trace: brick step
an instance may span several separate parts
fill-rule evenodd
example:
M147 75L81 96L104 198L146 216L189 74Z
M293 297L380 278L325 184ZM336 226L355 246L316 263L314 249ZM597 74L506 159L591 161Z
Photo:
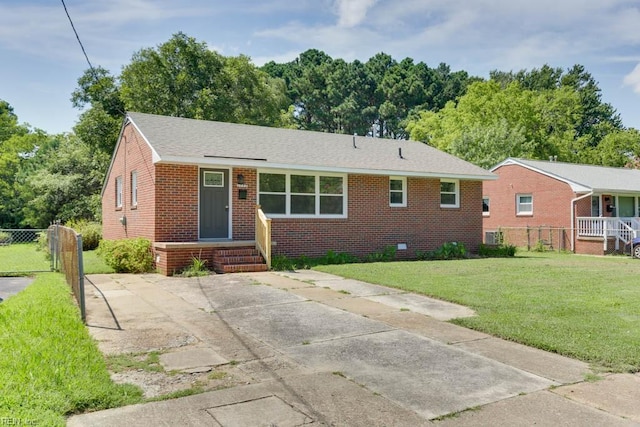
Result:
M220 249L215 251L213 255L213 269L218 273L251 272L267 271L266 263L258 251L252 247L246 247L244 248Z
M222 271L216 271L222 273L228 273L251 272L256 272L267 271L267 266L264 262L260 264L232 264L224 265Z
M259 256L259 251L252 247L244 247L246 248L222 249L216 250L214 253L214 257L217 256L225 257L230 256Z

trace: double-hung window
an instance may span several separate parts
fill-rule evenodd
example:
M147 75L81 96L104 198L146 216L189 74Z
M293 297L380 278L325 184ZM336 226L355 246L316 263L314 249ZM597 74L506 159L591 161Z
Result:
M123 181L122 176L117 176L115 182L115 202L116 208L122 208L123 204Z
M440 206L446 208L457 208L460 206L459 185L459 180L440 179Z
M389 203L391 207L407 207L407 184L406 177L389 177Z
M516 194L516 215L533 215L533 196L530 194Z
M138 190L137 175L137 171L132 171L131 174L131 179L130 183L131 187L131 206L132 208L137 207L138 201Z
M490 199L488 196L484 196L482 200L482 208L483 216L489 216L490 214Z
M346 217L346 175L289 173L281 172L259 172L259 202L263 211L273 216L310 217Z

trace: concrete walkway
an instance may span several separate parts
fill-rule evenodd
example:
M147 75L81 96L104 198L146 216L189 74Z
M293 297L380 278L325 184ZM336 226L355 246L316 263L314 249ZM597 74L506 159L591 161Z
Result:
M201 278L169 278L157 275L105 275L89 276L99 291L87 299L88 327L105 353L162 351L161 362L167 371L186 372L221 366L235 366L243 376L241 385L183 398L130 406L71 417L68 426L163 425L264 426L335 425L340 426L499 425L607 426L640 425L640 375L610 375L597 382L584 382L590 368L582 362L512 343L444 322L451 318L474 315L468 308L412 294L313 271L302 271L294 273L261 273L209 276Z

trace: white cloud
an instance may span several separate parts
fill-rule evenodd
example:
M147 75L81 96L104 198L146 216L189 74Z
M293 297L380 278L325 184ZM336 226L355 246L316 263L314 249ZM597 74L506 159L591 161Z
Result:
M374 6L377 0L336 0L336 4L337 12L339 17L338 24L339 27L351 28L356 26L362 22L365 18L369 9Z
M640 62L631 72L624 77L623 82L625 86L631 86L634 92L640 94Z

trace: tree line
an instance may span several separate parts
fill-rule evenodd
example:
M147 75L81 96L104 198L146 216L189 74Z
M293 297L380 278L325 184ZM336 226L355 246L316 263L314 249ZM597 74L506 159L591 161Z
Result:
M487 79L471 76L466 71L452 71L444 62L433 68L409 58L398 61L384 53L378 53L365 62L336 59L317 49L306 50L293 61L282 63L270 62L260 67L255 67L247 56L223 56L183 33L177 33L160 46L138 50L117 77L102 67L87 69L78 80L78 86L71 95L72 106L83 110L71 132L53 136L20 122L8 101L0 101L0 228L28 227L41 228L55 220L100 219L100 193L103 181L126 111L318 131L419 140L484 167L491 167L508 156L541 159L556 156L561 161L619 166L636 163L640 155L640 136L637 130L625 128L614 108L602 101L601 92L594 78L580 64L566 70L545 65L538 69L506 72L494 70Z

